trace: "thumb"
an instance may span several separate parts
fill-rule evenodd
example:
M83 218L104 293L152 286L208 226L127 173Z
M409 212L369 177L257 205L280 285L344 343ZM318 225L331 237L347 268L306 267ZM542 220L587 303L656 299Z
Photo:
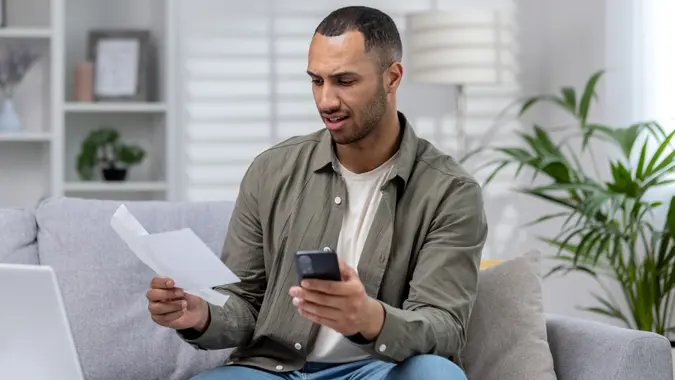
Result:
M347 264L341 259L339 259L339 263L341 276L343 280L344 281L348 281L350 280L358 277L356 270Z

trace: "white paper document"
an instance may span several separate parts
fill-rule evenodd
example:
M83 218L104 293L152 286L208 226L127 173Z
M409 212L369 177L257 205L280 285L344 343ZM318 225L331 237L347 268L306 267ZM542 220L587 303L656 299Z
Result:
M240 280L211 250L191 229L187 228L179 230L153 234L149 234L125 206L121 205L114 214L111 220L111 226L141 261L151 268L157 275L172 278L175 282L175 286L183 289L188 293L199 297L216 306L223 306L229 297L211 288L216 286L239 282Z

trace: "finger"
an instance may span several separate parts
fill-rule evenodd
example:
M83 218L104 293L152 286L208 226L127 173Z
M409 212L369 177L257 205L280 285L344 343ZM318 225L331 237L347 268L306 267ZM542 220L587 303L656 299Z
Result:
M295 298L297 298L303 301L312 303L339 310L344 310L347 299L346 297L329 295L324 293L303 289L301 289L294 294L296 294Z
M344 281L348 281L352 276L352 274L351 267L347 264L341 259L339 259L339 267L341 275L342 280Z
M358 278L358 274L355 268L349 265L341 259L339 257L338 262L339 260L339 265L341 276L343 281L348 281L355 278Z
M329 321L333 321L334 322L340 319L343 312L340 310L330 307L317 304L310 302L304 301L299 299L295 299L294 303L298 308L304 312L312 314L320 317Z
M184 310L180 310L178 311L162 315L158 315L152 314L151 317L153 321L161 325L167 325L175 321L180 318L184 315Z
M148 308L152 315L164 315L178 311L182 310L187 307L187 301L183 300L176 300L178 301L162 302L150 302Z
M316 323L327 324L335 324L339 317L338 315L332 313L330 310L336 310L334 309L330 309L314 304L301 302L298 306L298 311L302 317L312 317Z
M150 301L167 301L181 298L185 295L183 290L179 288L175 288L171 290L157 289L150 289L146 294L146 298Z
M171 279L166 277L162 277L160 276L158 277L154 277L151 281L150 287L156 289L171 289L175 286L175 282Z
M339 296L345 296L349 294L349 288L344 281L335 281L312 279L302 280L301 286L305 289L323 293L330 295Z

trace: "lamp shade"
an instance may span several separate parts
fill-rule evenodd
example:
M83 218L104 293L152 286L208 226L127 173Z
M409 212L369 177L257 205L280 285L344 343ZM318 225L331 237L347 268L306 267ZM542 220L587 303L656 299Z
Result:
M515 23L508 11L485 9L465 9L447 12L436 11L411 14L408 19L408 60L407 69L409 77L413 82L444 84L511 84L517 82L517 39L515 35Z

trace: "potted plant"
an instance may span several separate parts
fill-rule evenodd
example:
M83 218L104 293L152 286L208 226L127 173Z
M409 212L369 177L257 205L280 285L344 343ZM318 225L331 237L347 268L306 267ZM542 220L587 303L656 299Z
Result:
M559 234L542 239L556 248L557 265L546 276L556 273L566 274L572 271L583 272L597 280L604 290L605 295L593 294L598 304L584 309L616 319L630 328L654 332L666 336L675 331L672 325L675 278L675 195L661 201L648 200L646 194L654 189L675 183L675 131L666 133L657 122L644 122L618 127L589 122L589 111L596 96L595 87L604 72L600 71L593 74L579 93L573 87L563 87L559 94L548 94L525 99L520 105L520 116L539 103L551 104L570 114L573 126L562 129L566 135L555 142L551 130L537 125L530 131L518 134L523 146L506 146L488 149L500 157L486 165L492 168L485 185L501 170L510 166L518 167L515 176L520 176L524 167L534 172L531 182L516 191L549 203L559 209L536 220L533 224L561 217L562 227ZM597 141L614 146L620 154L599 162L592 143ZM621 298L609 291L605 284L607 280L619 285ZM588 154L593 164L581 165L581 154ZM536 186L533 180L538 177L545 177L546 183ZM603 177L599 170L600 164L607 167L609 174ZM665 215L664 222L656 223L656 215Z
M97 167L101 169L102 177L108 181L123 181L126 179L129 167L141 163L145 156L145 152L141 147L134 145L128 145L120 142L120 133L116 130L110 127L104 127L91 131L82 143L80 152L77 159L77 170L81 179L86 180L91 180L94 175L94 171Z

